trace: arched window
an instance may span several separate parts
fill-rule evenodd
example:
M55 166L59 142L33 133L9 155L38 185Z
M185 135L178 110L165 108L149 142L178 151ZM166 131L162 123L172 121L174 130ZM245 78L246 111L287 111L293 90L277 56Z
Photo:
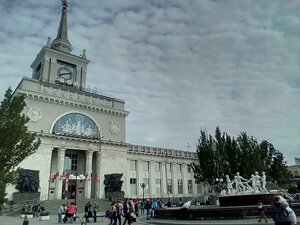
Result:
M92 138L99 138L99 130L97 126L93 120L86 116L82 114L78 113L70 113L63 116L59 119L58 119L53 128L52 132L53 134L69 136L83 137Z

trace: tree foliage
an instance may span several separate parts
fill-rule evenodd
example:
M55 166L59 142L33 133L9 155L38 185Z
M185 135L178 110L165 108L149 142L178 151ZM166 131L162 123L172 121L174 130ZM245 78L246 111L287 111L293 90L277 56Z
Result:
M40 140L36 139L36 135L28 131L26 124L30 118L21 113L26 105L24 100L24 96L20 95L14 96L10 87L5 94L4 99L1 103L0 108L0 176L0 206L6 201L5 197L6 195L5 191L7 184L14 182L16 177L16 170L19 164L26 158L30 155L34 153L40 144Z
M214 137L201 130L197 148L197 154L199 159L199 163L193 163L194 176L197 182L205 182L213 186L217 178L225 178L226 174L233 178L237 171L245 177L249 177L256 171L262 172L263 170L268 176L268 180L276 183L280 185L286 184L291 176L282 153L275 149L273 145L265 140L259 143L254 137L250 137L244 132L240 133L237 138L232 138L226 132L222 133L217 126Z

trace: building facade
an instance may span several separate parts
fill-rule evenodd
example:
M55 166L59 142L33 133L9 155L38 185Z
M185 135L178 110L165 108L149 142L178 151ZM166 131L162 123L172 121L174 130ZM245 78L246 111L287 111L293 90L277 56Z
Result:
M296 157L294 158L295 164L288 167L288 168L292 173L294 177L294 181L296 182L298 191L300 191L300 158Z
M130 112L125 110L125 101L116 98L100 95L86 87L87 69L89 61L84 49L81 56L72 55L72 46L68 39L67 28L67 3L63 0L62 11L57 36L53 41L49 37L46 45L42 48L31 65L32 71L32 78L24 77L18 85L14 95L21 94L25 96L26 107L24 112L30 119L28 126L29 131L36 133L42 142L39 149L21 163L20 167L25 169L38 170L39 174L41 195L49 199L71 198L73 194L78 198L105 198L104 175L115 173L122 174L122 188L126 197L141 198L143 193L146 197L192 197L200 191L195 182L190 162L197 162L197 153L167 149L134 145L126 143L126 118ZM8 198L12 199L12 193L16 191L12 184L7 188ZM143 182L147 184L145 188L140 187Z

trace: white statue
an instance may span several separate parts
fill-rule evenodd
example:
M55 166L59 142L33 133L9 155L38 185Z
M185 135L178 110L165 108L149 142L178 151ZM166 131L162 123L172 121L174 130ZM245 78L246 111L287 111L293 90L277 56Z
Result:
M262 190L266 193L268 193L268 190L266 188L266 177L265 172L262 172L261 183L262 181Z
M243 181L247 181L247 179L246 179L239 175L241 174L238 172L237 171L235 178L236 189L237 193L239 191L245 192L245 188L246 188L244 184L243 185Z
M255 181L255 185L258 190L261 191L262 191L261 185L261 181L262 179L260 175L259 175L257 171L256 170L254 177Z
M229 177L229 175L226 175L226 177L227 191L228 195L232 194L233 186L231 185L235 182L233 181L232 183Z
M250 180L252 189L254 192L258 192L258 187L256 186L256 182L254 174L251 174L251 176Z

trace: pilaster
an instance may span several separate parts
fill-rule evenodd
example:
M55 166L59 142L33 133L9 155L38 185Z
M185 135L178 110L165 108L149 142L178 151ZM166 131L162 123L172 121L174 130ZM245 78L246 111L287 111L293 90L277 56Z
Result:
M93 152L92 150L88 150L87 152L86 150L86 160L85 175L89 177L85 180L85 184L84 195L86 199L90 199L91 197L91 178L90 176L92 172L92 158Z
M187 195L187 182L186 178L187 170L187 165L183 164L182 165L181 175L182 179L183 191L183 196Z
M177 192L177 182L175 174L176 174L176 165L175 163L171 163L171 171L172 187L172 196L176 196Z
M64 166L65 148L61 148L57 149L57 172L59 176L62 176L63 174ZM58 177L58 179L55 179L55 199L61 199L62 197L62 184L63 180Z

